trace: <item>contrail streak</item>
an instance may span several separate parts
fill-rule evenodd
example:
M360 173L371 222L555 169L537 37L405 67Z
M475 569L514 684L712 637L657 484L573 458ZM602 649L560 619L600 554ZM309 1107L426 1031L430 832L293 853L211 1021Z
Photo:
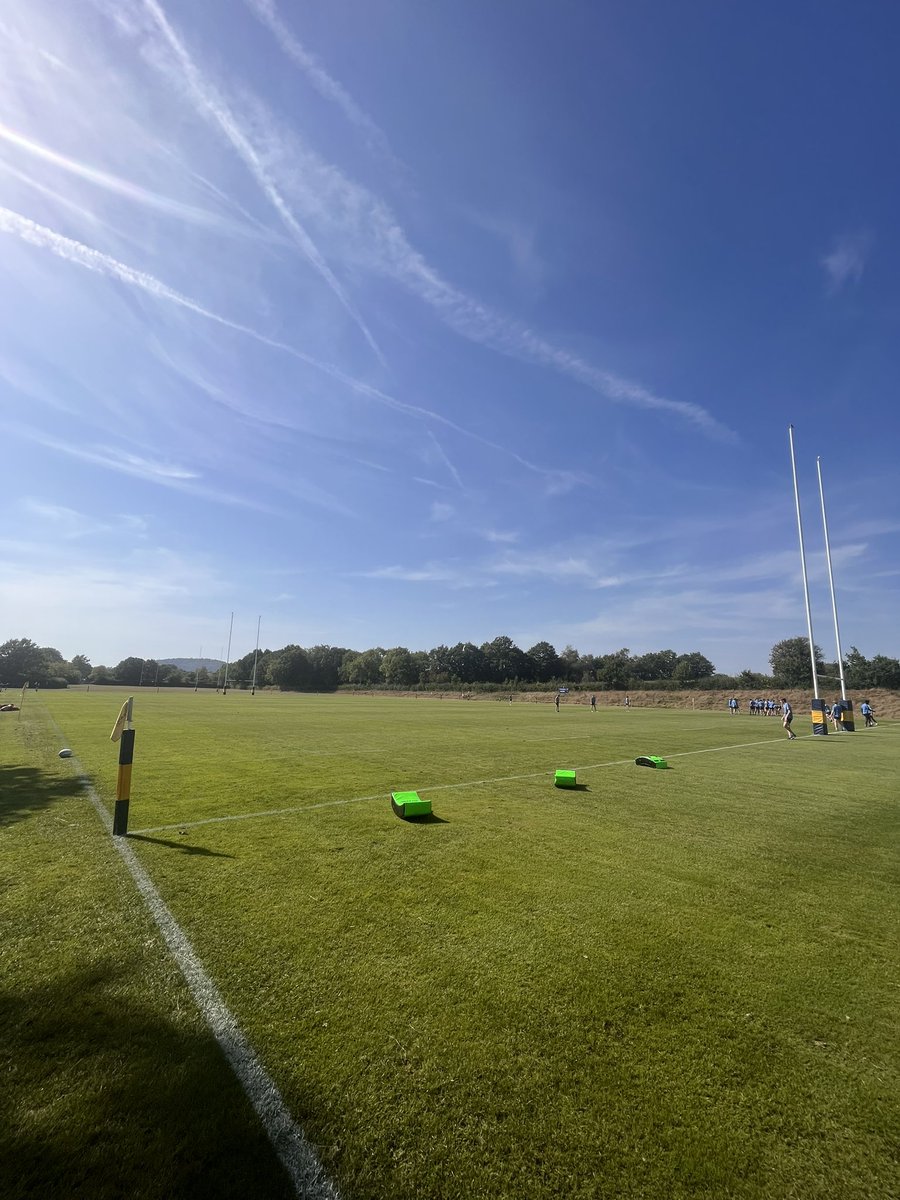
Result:
M385 135L353 99L343 86L328 73L314 55L309 52L293 34L285 23L272 0L246 0L248 7L271 32L284 52L299 68L322 97L338 106L350 122L363 132L373 148L384 154L391 155Z
M143 0L144 6L177 60L200 112L213 120L245 164L263 193L275 209L301 251L356 323L380 361L384 362L382 352L364 321L345 294L343 288L310 236L297 220L267 172L256 150L225 104L207 84L194 61L170 24L162 7L154 0Z
M0 139L36 157L102 188L140 204L193 223L220 230L255 237L257 233L238 223L205 210L161 195L125 179L66 156L0 122Z
M464 485L458 471L431 430L429 430L428 434L439 456L456 483L460 491L465 491Z
M0 232L12 233L28 244L49 251L61 259L137 288L160 300L164 300L224 327L240 333L266 346L284 353L325 374L358 393L396 411L417 419L435 422L485 446L508 455L525 467L543 476L562 477L565 473L536 466L512 451L464 428L436 412L400 401L377 388L346 374L334 365L320 361L288 344L271 338L250 327L222 316L165 284L150 274L137 270L102 252L73 240L14 211L0 207Z

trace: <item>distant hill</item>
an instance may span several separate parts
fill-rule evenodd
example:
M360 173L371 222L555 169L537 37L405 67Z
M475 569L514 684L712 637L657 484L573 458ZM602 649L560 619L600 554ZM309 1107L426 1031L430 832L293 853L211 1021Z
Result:
M161 665L171 665L186 671L195 671L204 668L211 673L219 670L225 663L221 660L206 658L170 658L158 660Z

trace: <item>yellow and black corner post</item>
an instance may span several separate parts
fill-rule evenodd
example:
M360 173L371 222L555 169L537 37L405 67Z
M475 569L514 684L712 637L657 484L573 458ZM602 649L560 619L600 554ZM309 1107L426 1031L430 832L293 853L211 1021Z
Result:
M111 733L111 740L120 742L115 806L112 833L117 836L125 836L127 832L135 731L132 726L132 717L133 697L129 697L122 708Z
M812 729L814 735L828 735L828 729L825 711L825 701L817 697L812 700Z

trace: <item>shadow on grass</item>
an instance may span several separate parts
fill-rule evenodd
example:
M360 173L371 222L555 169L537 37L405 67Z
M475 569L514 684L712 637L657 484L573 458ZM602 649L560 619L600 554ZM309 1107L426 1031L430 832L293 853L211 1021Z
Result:
M48 773L37 767L15 766L0 766L0 826L11 825L45 809L57 801L73 799L84 794L81 780L71 776L60 776Z
M239 1197L286 1198L295 1192L213 1037L170 1022L157 1010L138 1001L140 966L131 971L111 962L101 962L37 987L0 991L0 1027L4 1032L0 1058L5 1082L0 1094L0 1175L4 1200L32 1197L151 1198Z
M433 813L404 818L400 818L407 824L414 825L427 825L434 824L449 823L447 819L440 817Z
M145 842L175 849L187 855L194 855L227 858L233 858L233 855L220 852L215 852L204 847L196 846L170 840L152 837L135 833L126 835L130 841L136 841Z

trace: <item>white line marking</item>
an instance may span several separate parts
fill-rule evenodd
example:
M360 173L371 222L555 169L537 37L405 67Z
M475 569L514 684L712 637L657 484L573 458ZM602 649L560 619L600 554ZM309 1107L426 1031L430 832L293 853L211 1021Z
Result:
M247 820L262 817L286 815L328 807L345 805L389 797L390 793L379 793L374 795L322 802L310 805L288 807L270 810L263 810L249 813L225 815L178 823L132 830L135 835L142 835L191 828L216 823Z
M125 838L113 837L112 843L121 856L180 970L202 1015L253 1107L279 1159L290 1176L298 1196L305 1200L340 1200L337 1188L328 1178L314 1148L291 1116L278 1089L250 1044L199 958ZM111 833L112 819L74 755L71 761L80 771L80 782L107 831ZM63 737L62 732L51 716L52 723Z
M155 833L184 830L210 824L296 814L334 806L341 806L388 798L392 793L385 792L366 796L321 802L310 805L287 807L241 814L232 814L133 830L134 834L146 835ZM504 776L449 784L421 785L416 790L423 792L460 789L498 783L512 782L543 777L553 773L552 769L525 774ZM777 738L753 742L661 755L665 759L771 744L786 738ZM576 772L632 764L635 758L630 758L575 767ZM813 735L798 735L798 741Z
M664 758L670 758L715 752L729 749L753 747L759 745L775 744L776 742L788 740L785 734L779 737L748 743L736 744L725 746L663 755ZM811 734L805 735L795 735L796 740L805 740L815 736Z

